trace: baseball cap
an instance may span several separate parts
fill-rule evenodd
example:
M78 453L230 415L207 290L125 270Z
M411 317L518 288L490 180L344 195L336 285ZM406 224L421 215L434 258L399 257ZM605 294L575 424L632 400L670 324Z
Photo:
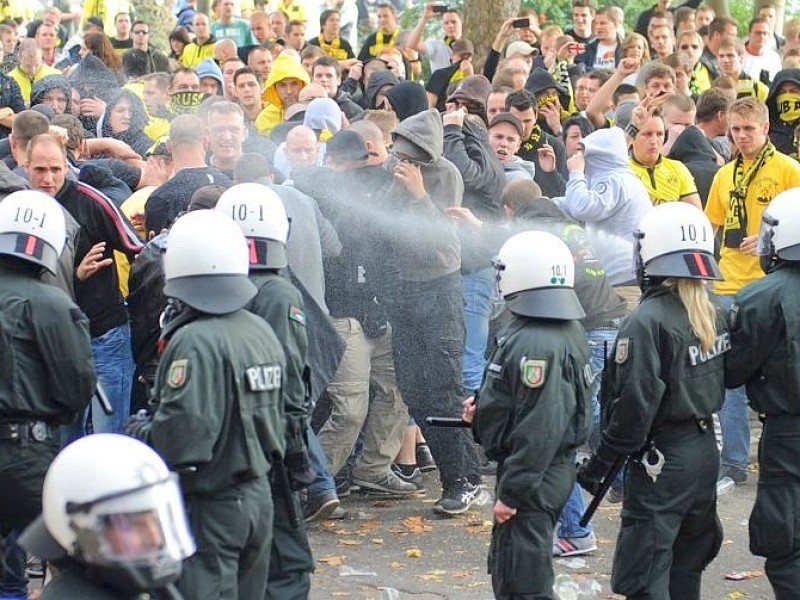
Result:
M525 41L515 41L510 44L507 48L505 53L505 57L507 58L515 54L521 54L527 56L538 54L538 50Z
M338 132L327 141L325 150L326 156L330 156L336 160L341 161L361 161L366 160L370 157L367 146L362 136L354 131L345 129Z
M522 136L524 131L524 127L521 121L515 116L509 112L502 112L495 115L490 124L489 129L499 123L507 123L516 128L520 136Z

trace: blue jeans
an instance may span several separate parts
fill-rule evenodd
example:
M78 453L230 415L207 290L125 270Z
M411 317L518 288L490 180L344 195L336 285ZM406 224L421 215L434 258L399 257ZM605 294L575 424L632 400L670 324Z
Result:
M134 368L129 325L127 323L111 329L99 336L91 339L93 360L99 383L102 387L114 411L112 415L106 415L95 400L91 404L92 433L123 433L124 426L130 414L130 402ZM89 433L88 425L89 411L88 406L85 413L75 422L62 427L62 443L65 445Z
M308 437L308 448L312 467L315 472L315 478L313 483L309 486L308 491L309 496L335 493L336 486L333 478L328 469L326 457L313 430L309 427L307 431Z
M718 414L722 433L722 448L720 458L721 466L728 466L747 470L749 465L750 448L749 404L744 386L726 390L724 403ZM716 296L718 301L723 310L729 311L733 303L733 296Z
M492 268L488 268L462 276L463 293L465 304L464 312L466 332L464 344L462 375L462 384L466 394L471 395L480 387L486 365L486 351L489 333L489 323L492 312L494 291L494 272Z
M589 447L595 451L599 444L601 435L600 414L600 400L599 396L601 379L606 357L611 355L613 344L618 332L616 329L597 329L587 331L592 369L594 377L592 385L592 403L593 425L589 440ZM584 537L592 533L593 529L591 524L581 528L579 521L585 510L586 506L582 490L578 484L576 484L561 513L558 534L559 538L576 537Z

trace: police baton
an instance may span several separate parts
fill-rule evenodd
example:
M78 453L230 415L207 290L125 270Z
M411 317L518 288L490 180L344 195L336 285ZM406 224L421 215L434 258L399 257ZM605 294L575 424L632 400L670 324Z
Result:
M459 428L471 428L472 424L459 418L430 416L425 419L425 423L430 426L438 427Z
M99 381L98 380L96 387L93 397L95 398L105 414L109 416L114 414L114 409L104 391Z
M624 454L617 457L606 474L596 494L593 498L580 520L579 523L581 527L586 527L606 495L617 475L623 467L628 456Z

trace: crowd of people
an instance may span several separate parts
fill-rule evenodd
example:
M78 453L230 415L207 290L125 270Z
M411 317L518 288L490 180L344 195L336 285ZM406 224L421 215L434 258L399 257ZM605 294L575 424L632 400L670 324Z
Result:
M800 17L776 29L776 6L764 4L746 27L694 0L676 8L664 0L632 19L619 7L574 0L569 23L540 22L539 12L527 8L502 23L485 57L464 37L461 11L435 2L418 7L412 29L398 26L404 4L340 2L319 8L301 0L251 4L214 0L209 15L198 11L196 0L180 0L166 48L151 44L151 27L126 2L105 0L73 14L49 6L40 19L5 6L0 31L0 364L0 534L4 542L0 598L27 598L26 564L34 557L47 560L58 574L43 597L65 597L85 584L129 595L176 585L185 598L306 598L313 564L304 524L347 515L340 500L353 493L399 498L436 493L435 513L456 517L487 497L481 475L497 475L494 538L489 562L498 599L550 592L553 557L586 554L598 549L580 485L593 493L615 465L608 501L625 503L613 587L629 597L700 598L700 574L719 549L715 483L728 477L739 486L751 479L749 405L770 420L774 455L796 449L784 416L800 412L781 396L796 378L794 298L769 296L782 324L769 321L752 302L761 280L794 282L782 267L796 260L792 243L773 244L800 219L790 201L772 210L772 199L800 185ZM800 519L798 474L778 458L762 466L752 528L778 599L800 590L800 540L777 535ZM97 471L97 486L65 484L83 456L128 451L139 479ZM429 426L427 417L462 417L474 428ZM575 480L574 453L586 442L593 456ZM441 490L427 489L422 472L437 469ZM158 456L119 440L124 433L152 446ZM711 421L718 414L722 440L718 463ZM769 335L757 357L746 352L757 335Z

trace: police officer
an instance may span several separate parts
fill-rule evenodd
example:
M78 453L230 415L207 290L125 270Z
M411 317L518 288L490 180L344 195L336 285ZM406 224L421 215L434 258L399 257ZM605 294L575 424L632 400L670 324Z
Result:
M177 597L172 584L180 574L182 561L195 551L195 543L189 533L177 478L153 450L139 441L117 434L96 434L75 441L58 454L44 479L42 515L21 535L20 542L30 553L50 560L55 576L45 587L40 598L46 600L73 598L84 600L140 600L142 593L164 590L160 598Z
M92 358L87 318L63 291L39 280L45 271L55 275L66 238L65 219L60 205L47 195L34 191L19 191L8 195L0 204L0 482L0 530L13 532L6 541L5 555L2 559L6 567L0 586L0 597L27 597L27 582L25 578L25 552L12 541L41 511L41 493L45 472L60 448L59 426L71 421L89 404L96 381Z
M763 423L759 452L759 476L756 500L750 519L750 549L754 554L766 557L765 569L777 600L797 599L800 588L800 467L797 460L800 450L800 400L796 391L800 388L800 357L795 350L800 324L800 187L777 194L763 214L759 243L763 268L767 275L744 288L736 294L730 315L731 349L726 358L725 382L727 387L746 386L751 407L758 412Z
M313 570L313 561L299 504L293 491L305 488L313 481L314 474L311 467L306 444L306 430L309 421L307 352L308 346L304 305L300 291L287 279L280 275L280 270L288 267L286 244L289 233L289 223L282 200L268 187L254 183L234 185L223 193L215 208L233 218L243 231L250 248L250 280L259 291L247 308L270 324L286 353L286 369L283 379L283 404L286 422L286 452L284 464L273 465L272 486L274 510L273 535L267 598L279 600L307 598L310 592L310 574ZM277 476L286 473L289 479Z
M512 236L500 249L495 265L498 270L499 288L513 317L499 338L486 370L476 405L474 431L489 458L498 462L493 531L489 556L489 570L495 595L498 600L551 597L553 584L552 549L554 528L575 481L575 449L587 439L592 420L590 389L592 374L586 337L578 320L586 316L573 290L575 271L572 255L567 245L549 232L529 231ZM469 406L466 402L465 419L470 420Z
M152 444L171 467L179 472L192 528L198 541L198 552L186 562L178 587L186 598L263 599L267 584L273 512L269 479L270 460L283 460L285 444L283 403L281 397L285 358L280 344L267 322L244 309L258 291L248 279L249 248L239 227L227 216L213 209L187 213L172 226L164 259L166 295L178 301L182 309L164 328L162 338L167 343L159 364L154 393L158 404L149 434Z
M658 205L642 219L636 237L637 278L643 294L640 304L621 326L612 358L609 362L603 437L596 453L578 472L578 483L595 495L602 480L620 457L631 455L626 471L621 528L613 561L612 590L631 599L655 598L700 599L701 572L719 552L723 531L716 513L716 479L720 459L710 419L723 402L723 353L729 349L729 336L717 308L711 302L702 281L721 277L713 256L714 242L712 227L702 211L683 202Z

